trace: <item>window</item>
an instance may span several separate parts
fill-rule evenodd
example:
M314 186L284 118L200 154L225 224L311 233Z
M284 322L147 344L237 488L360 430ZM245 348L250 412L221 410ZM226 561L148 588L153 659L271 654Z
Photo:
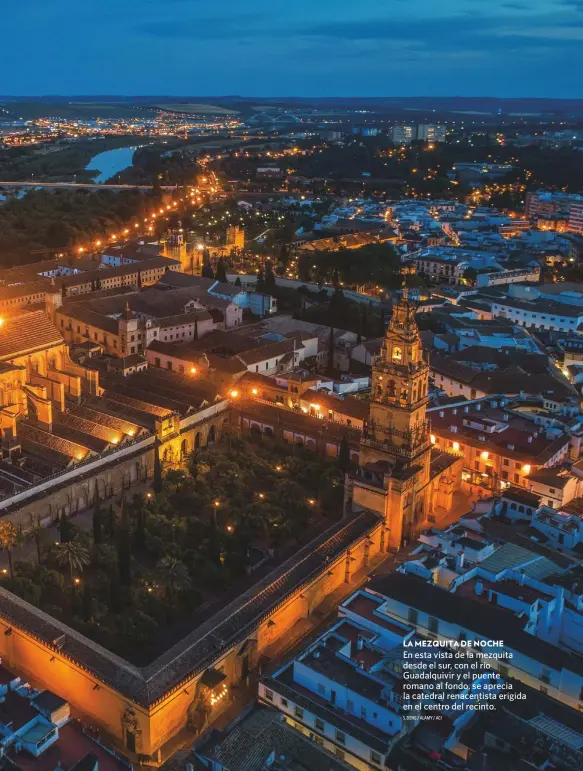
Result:
M274 697L273 691L270 690L266 688L264 694L265 698L271 702L273 702L273 695Z
M322 695L325 695L326 693L326 686L322 683L318 683L318 693Z
M519 483L520 481L520 475L518 474L514 474L514 481L515 483Z
M408 621L413 624L417 624L418 622L418 611L414 608L409 608L408 613Z
M315 723L315 728L320 731L323 732L325 731L325 722L318 718L316 718Z
M352 700L348 699L347 702L347 711L349 712L353 712L354 710L354 703Z
M361 713L361 717L365 719L367 714L367 712L366 707L362 706L360 711Z
M155 366L159 368L161 367L161 362L160 358L155 358Z
M429 617L428 622L428 627L429 631L435 634L438 634L439 628L439 619L438 619L434 617Z
M281 702L281 706L287 708L288 706L288 700L283 697L281 697L280 702Z
M504 471L503 470L501 475L503 480L508 480L508 472Z
M296 706L294 710L294 714L298 719L302 720L304 716L304 711L300 708Z
M335 750L335 754L339 759L344 760L345 758L345 754L340 748L336 748Z
M504 460L503 458L503 464L504 466L508 466L509 464L509 460L505 458Z
M371 753L370 758L372 762L378 765L382 765L382 759L381 755L377 752L371 750Z
M345 734L341 731L336 730L336 739L339 743L344 745L346 743L346 739Z

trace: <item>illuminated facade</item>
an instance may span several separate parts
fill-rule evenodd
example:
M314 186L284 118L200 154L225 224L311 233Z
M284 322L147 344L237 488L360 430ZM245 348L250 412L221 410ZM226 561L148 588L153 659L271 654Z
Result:
M423 350L415 317L416 305L409 300L405 288L403 299L395 308L380 354L374 361L372 371L372 397L369 414L361 439L359 471L349 479L347 486L348 499L354 509L370 509L380 514L386 527L387 546L392 549L399 549L405 540L410 540L425 526L437 508L446 513L453 508L453 494L461 479L461 465L456 457L432 450L429 422L427 418L429 367Z

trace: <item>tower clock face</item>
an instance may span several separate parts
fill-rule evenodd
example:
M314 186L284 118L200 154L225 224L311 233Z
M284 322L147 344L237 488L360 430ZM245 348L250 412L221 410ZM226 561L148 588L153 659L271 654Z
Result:
M395 346L393 349L392 354L392 360L396 362L401 362L402 360L402 349L399 347Z

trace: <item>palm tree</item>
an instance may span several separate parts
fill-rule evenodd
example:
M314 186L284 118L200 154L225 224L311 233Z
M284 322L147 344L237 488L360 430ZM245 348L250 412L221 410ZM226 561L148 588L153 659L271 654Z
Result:
M42 561L42 554L43 538L46 534L46 530L41 523L39 516L36 520L25 532L25 540L34 542L37 554L37 563L40 565Z
M58 544L55 547L57 561L60 566L68 568L70 583L73 584L73 576L74 572L82 572L84 567L90 563L90 556L89 551L77 537L73 540Z
M162 580L166 587L169 600L173 603L177 590L190 587L190 581L187 567L183 562L172 556L166 555L157 564L156 569L161 575Z
M6 550L8 557L10 577L13 578L12 552L19 539L18 531L12 522L7 520L5 521L0 521L0 549Z

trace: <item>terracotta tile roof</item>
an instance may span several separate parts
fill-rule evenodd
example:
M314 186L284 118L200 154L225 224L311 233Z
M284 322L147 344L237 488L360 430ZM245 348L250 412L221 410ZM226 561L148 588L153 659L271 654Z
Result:
M136 436L141 429L138 425L89 407L84 405L79 405L73 407L67 414L74 416L91 423L133 436Z
M56 435L52 433L31 425L25 422L20 422L18 429L18 433L21 438L29 440L45 446L48 450L53 450L77 460L83 460L91 451L85 446Z
M63 338L43 311L34 312L6 317L0 329L0 360L15 358L19 355L38 350L64 344Z
M80 305L74 305L64 310L58 310L57 316L65 319L65 325L68 325L67 319L71 319L71 324L74 326L77 321L81 325L81 335L85 330L83 325L90 326L99 329L112 335L118 335L118 320L95 312L89 308L84 307Z
M56 292L58 291L49 278L39 279L41 280L4 286L0 284L0 302L15 298L23 298L32 295L41 294L44 296L46 292Z

